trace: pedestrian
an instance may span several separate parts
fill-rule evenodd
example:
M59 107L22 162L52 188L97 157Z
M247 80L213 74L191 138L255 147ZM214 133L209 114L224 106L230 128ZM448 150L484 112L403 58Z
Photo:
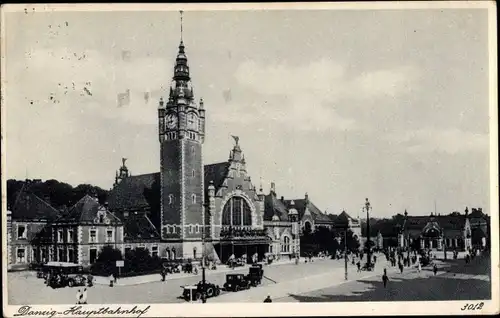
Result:
M76 297L76 304L81 304L81 302L82 294L80 290L77 290Z
M81 295L81 300L80 304L87 304L87 290L85 287Z
M375 254L373 257L373 263L376 264L377 257Z
M114 277L115 276L111 273L109 277L110 285L108 286L113 287L114 281L115 281Z
M266 303L271 303L272 301L271 297L270 296L269 294L263 302Z
M360 272L361 270L361 262L358 260L357 264L356 262L357 267L357 271Z
M166 274L164 269L163 271L162 269L161 273L161 277L163 282L165 281Z
M421 264L422 263L418 262L418 272L421 272Z
M434 264L433 269L434 275L436 275L438 270L437 266L438 265Z
M402 263L400 261L399 263L399 267L401 275L403 272L404 267Z
M384 268L384 273L382 277L384 288L386 288L388 280L389 280L385 269Z

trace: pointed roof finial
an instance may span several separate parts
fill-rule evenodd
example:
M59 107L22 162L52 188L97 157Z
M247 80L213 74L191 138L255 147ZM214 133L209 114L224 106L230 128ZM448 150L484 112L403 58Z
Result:
M180 10L180 40L182 44L183 41L183 10Z

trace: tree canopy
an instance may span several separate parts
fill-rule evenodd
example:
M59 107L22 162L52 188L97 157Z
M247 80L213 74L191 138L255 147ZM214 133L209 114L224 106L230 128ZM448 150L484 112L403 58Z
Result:
M31 181L29 184L29 190L41 198L48 201L52 205L57 208L65 207L69 207L73 205L86 195L97 194L100 203L103 204L107 199L108 191L96 186L88 184L81 184L75 187L71 186L72 185L53 179L43 181ZM26 181L22 181L13 179L9 179L7 182L7 204L11 209L14 205L17 195L23 186L26 185Z

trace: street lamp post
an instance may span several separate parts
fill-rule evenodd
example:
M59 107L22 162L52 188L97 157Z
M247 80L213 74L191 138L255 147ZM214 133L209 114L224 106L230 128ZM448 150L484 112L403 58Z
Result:
M348 267L347 250L347 226L344 233L344 248L345 270L345 280L348 280Z
M205 269L206 271L205 264L205 238L206 228L205 219L203 220L202 237L202 303L206 303L206 276Z
M299 264L300 251L299 234L300 236L298 225L298 212L295 208L294 205L294 201L292 200L290 204L289 213L289 217L292 224L292 241L293 251L295 258L295 264Z
M412 266L411 265L410 256L410 237L408 229L408 213L406 209L405 211L405 228L402 230L406 231L406 245L407 251L408 267Z
M370 270L371 268L371 255L370 236L370 223L369 212L371 208L371 205L367 197L365 200L365 207L367 215L367 259L366 266L367 264L367 269Z

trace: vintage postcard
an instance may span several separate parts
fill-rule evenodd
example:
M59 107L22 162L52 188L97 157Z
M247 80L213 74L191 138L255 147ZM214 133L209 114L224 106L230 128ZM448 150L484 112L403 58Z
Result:
M498 143L496 8L493 2L458 2L297 3L251 4L152 4L4 5L1 14L2 242L3 312L6 317L68 317L305 316L494 314L499 312Z

